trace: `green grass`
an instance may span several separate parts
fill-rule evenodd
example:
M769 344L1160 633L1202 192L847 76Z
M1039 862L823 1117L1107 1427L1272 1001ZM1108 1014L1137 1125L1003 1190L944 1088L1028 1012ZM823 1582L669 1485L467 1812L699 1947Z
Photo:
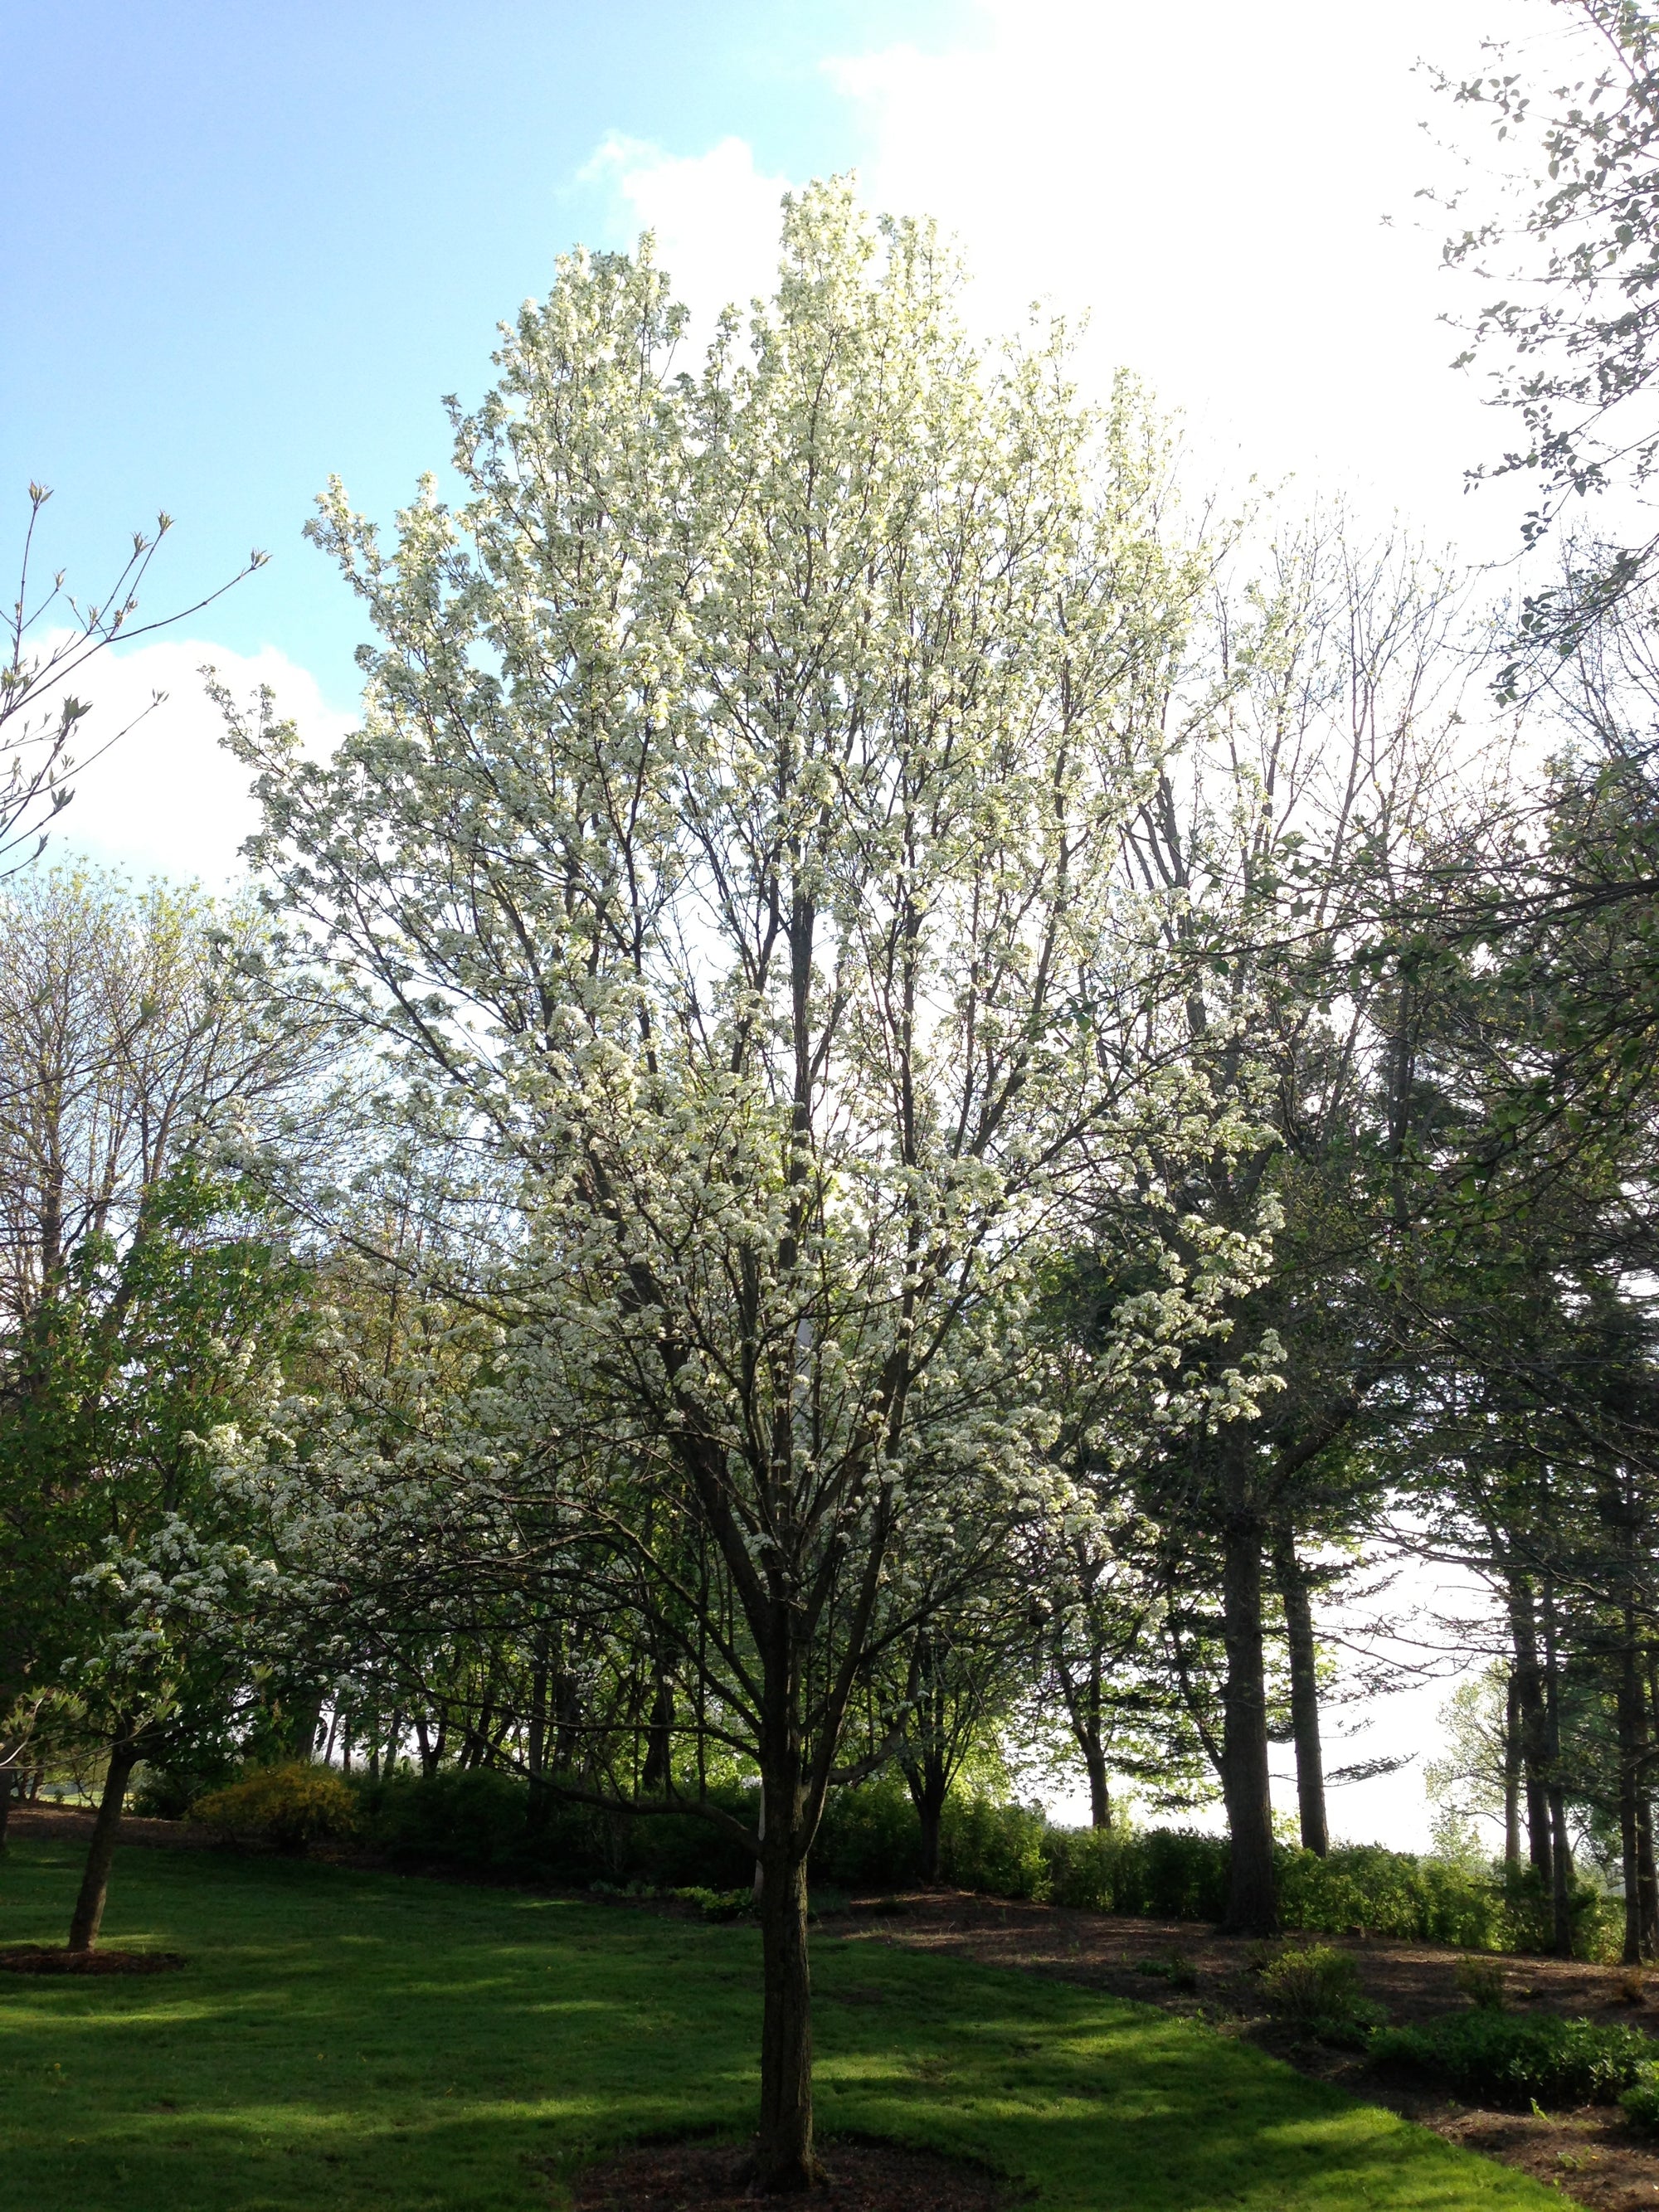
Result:
M106 1940L185 1950L192 1964L173 1976L85 1982L0 1977L0 2207L76 2206L77 2212L509 2212L561 2203L557 2175L596 2150L653 2130L746 2128L756 2100L757 1949L752 1931L663 1920L614 1908L289 1863L131 1849L118 1863ZM1559 2203L1553 2194L1189 2022L1058 1984L864 1943L824 1940L817 1948L819 2124L976 2154L1035 2186L1039 2204L1100 2211L1460 2212ZM0 1942L60 1939L76 1875L72 1852L25 1843L0 1864Z

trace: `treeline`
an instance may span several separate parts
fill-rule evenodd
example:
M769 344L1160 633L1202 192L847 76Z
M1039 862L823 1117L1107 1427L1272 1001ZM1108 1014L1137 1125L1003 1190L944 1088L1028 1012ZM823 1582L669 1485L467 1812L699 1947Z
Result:
M953 265L924 226L873 226L835 185L788 205L776 297L682 374L682 318L649 254L573 257L504 341L496 388L454 424L461 506L424 489L386 542L333 489L314 526L372 623L362 726L319 761L264 701L222 703L263 805L258 899L234 908L61 873L15 875L0 907L0 1698L13 1773L59 1745L101 1746L105 1792L73 1940L93 1940L125 1791L139 1761L187 1798L240 1760L318 1757L395 1790L397 1773L518 1776L544 1819L697 1823L751 1871L765 1955L762 2172L809 2173L808 1868L862 1790L903 1787L921 1875L942 1874L1008 1759L1045 1760L1087 1781L1096 1832L1075 1866L1131 1867L1122 1796L1165 1818L1218 1795L1229 1830L1201 1894L1232 1927L1271 1930L1332 1852L1322 1720L1386 1686L1330 1633L1380 1559L1455 1561L1492 1595L1467 1645L1498 1667L1455 1784L1570 1951L1586 1859L1623 1879L1627 1957L1659 1946L1650 1810L1659 1743L1653 1217L1658 692L1640 583L1602 603L1520 704L1494 706L1489 617L1443 567L1334 513L1224 530L1179 504L1166 432L1133 382L1085 406L1058 335L997 351L960 326ZM1304 1857L1275 1845L1267 1777L1273 1742L1294 1747Z

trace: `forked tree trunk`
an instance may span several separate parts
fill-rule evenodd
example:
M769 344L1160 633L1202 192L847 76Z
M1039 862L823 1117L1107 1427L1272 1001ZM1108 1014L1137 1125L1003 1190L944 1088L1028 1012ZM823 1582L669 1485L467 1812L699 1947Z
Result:
M1224 1637L1226 1666L1223 1777L1230 1834L1230 1873L1225 1926L1234 1933L1271 1934L1278 1923L1273 1842L1262 1617L1262 1544L1260 1523L1247 1513L1230 1516L1224 1534Z
M1293 1540L1287 1535L1275 1547L1275 1571L1285 1618L1289 1656L1292 1731L1297 1764L1300 1836L1303 1847L1323 1857L1329 1847L1319 1715L1316 1647L1309 1593L1308 1572L1296 1556Z
M131 1735L125 1734L112 1744L106 1778L70 1931L68 1950L74 1956L90 1953L94 1947L103 1915L127 1786L137 1758L137 1744Z

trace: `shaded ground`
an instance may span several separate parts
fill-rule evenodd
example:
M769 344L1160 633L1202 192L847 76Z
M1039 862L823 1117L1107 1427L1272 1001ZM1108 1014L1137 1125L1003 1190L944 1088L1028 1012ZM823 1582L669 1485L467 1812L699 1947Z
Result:
M1022 2193L970 2163L890 2145L840 2140L823 2145L827 2184L813 2201L841 2212L1001 2212ZM738 2153L730 2145L684 2143L647 2146L582 2172L572 2192L572 2212L754 2212L756 2199L744 2189Z
M1659 2142L1633 2132L1616 2107L1588 2106L1565 2112L1522 2114L1471 2107L1367 2066L1362 2056L1298 2044L1266 2018L1249 1961L1255 1947L1248 1939L1223 1937L1202 1923L1098 1915L954 1893L921 1892L878 1900L856 1900L848 1917L824 1923L853 1942L901 1947L1028 1971L1161 2007L1261 2044L1298 2069L1431 2128L1443 2137L1533 2175L1597 2212L1659 2207ZM1507 1960L1512 2008L1633 2023L1659 2036L1659 1972L1633 1983L1625 1970L1529 1957ZM1461 1952L1377 1938L1319 1937L1353 1953L1365 1991L1398 2023L1462 2008L1467 2002L1455 1980ZM1183 1990L1139 1967L1175 1960L1196 1971L1197 1988Z

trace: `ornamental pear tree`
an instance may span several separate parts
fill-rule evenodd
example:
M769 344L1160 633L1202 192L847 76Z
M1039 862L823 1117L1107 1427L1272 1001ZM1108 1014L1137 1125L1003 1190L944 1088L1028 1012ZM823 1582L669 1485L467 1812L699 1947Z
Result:
M1164 447L1132 388L1093 410L1071 388L1063 334L993 349L969 338L955 307L961 272L926 225L869 222L842 182L785 201L778 287L745 327L728 313L697 374L675 368L685 322L651 255L573 255L502 340L497 385L474 414L453 407L459 507L425 483L389 546L334 486L313 527L373 619L362 726L321 763L265 709L231 719L231 743L257 770L265 827L253 845L295 939L403 1069L410 1113L459 1115L504 1197L479 1212L470 1258L501 1336L447 1429L320 1445L292 1482L295 1543L317 1547L337 1485L336 1587L466 1589L589 1585L634 1613L663 1683L657 1804L697 1802L684 1747L701 1731L757 1773L764 1999L757 2185L789 2190L814 2179L805 1864L859 1692L932 1610L962 1606L1032 1516L1071 1510L1030 1322L1048 1255L1076 1233L1079 1186L1147 1176L1146 1126L1177 1151L1188 1080L1158 1049L1160 1017L1119 864L1121 828L1158 773L1160 700L1202 573L1164 539ZM1208 1373L1194 1404L1145 1386L1261 1261L1250 1228L1189 1226L1185 1266L1150 1267L1099 1345L1165 1421L1249 1416L1249 1380Z

